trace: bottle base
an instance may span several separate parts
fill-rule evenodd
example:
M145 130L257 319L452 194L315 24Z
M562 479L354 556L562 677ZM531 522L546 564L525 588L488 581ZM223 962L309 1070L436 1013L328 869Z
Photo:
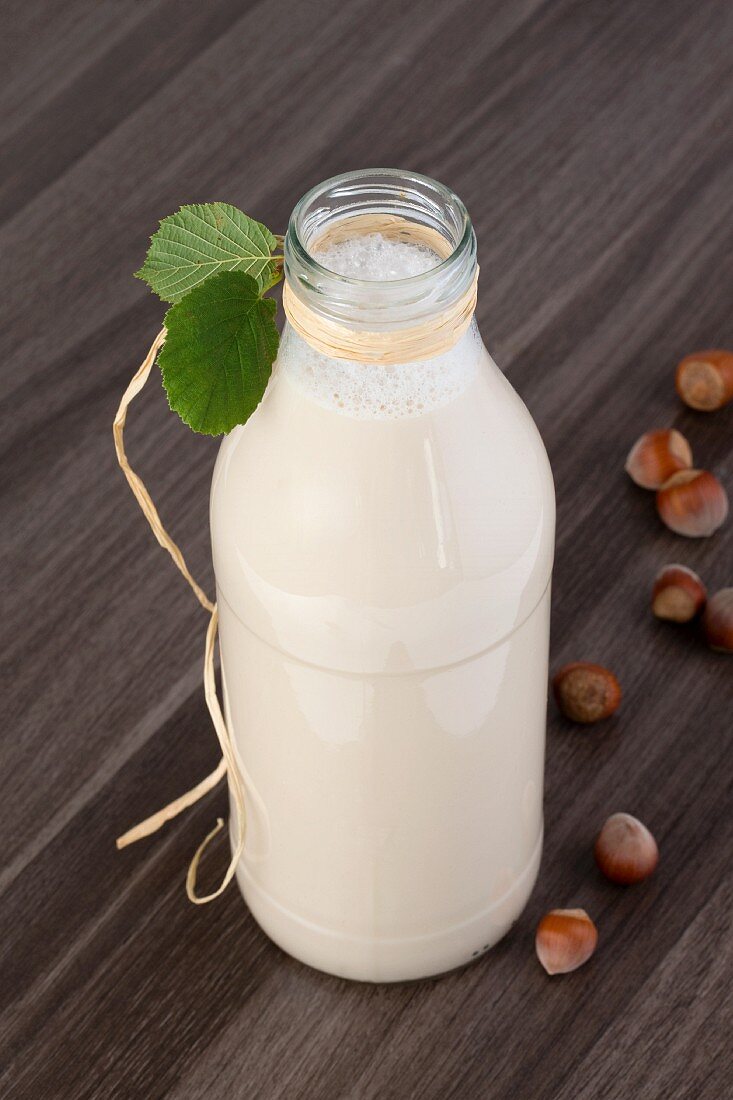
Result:
M515 922L529 899L538 874L542 850L541 833L530 860L509 891L498 900L466 921L435 933L411 938L382 938L348 935L308 921L274 901L250 876L244 863L240 862L237 872L238 885L253 916L264 932L289 955L316 969L341 978L374 983L388 983L438 977L472 962L499 941Z

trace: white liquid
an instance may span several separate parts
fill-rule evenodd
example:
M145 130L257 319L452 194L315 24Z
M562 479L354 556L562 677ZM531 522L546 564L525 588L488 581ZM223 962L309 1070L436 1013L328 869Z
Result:
M381 233L372 233L346 240L314 252L315 258L332 272L351 278L379 282L408 278L425 273L440 263L440 259L434 251L428 247L386 238Z
M247 842L237 879L256 920L283 949L319 969L362 980L399 980L443 972L470 960L502 936L518 916L534 884L540 858L550 578L554 531L554 499L547 457L527 411L486 353L474 328L444 357L391 369L324 359L287 328L273 378L259 411L223 441L213 482L211 517L227 713L246 783L248 802ZM407 258L391 255L389 271L403 270Z

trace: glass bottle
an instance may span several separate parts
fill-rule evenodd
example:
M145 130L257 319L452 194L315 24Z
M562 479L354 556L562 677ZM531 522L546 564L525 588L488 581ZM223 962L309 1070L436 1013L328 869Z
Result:
M345 174L315 187L295 206L285 241L285 275L293 323L287 322L270 384L257 413L223 440L213 479L211 519L226 717L240 764L247 798L247 843L236 877L251 911L270 937L293 956L324 971L361 980L392 981L438 974L468 962L496 942L518 917L532 889L540 863L551 570L554 546L554 492L547 455L530 414L485 350L469 307L476 276L476 239L464 205L447 187L413 173L377 170ZM347 240L373 220L400 225L401 240L441 239L433 265L415 276L375 280L337 274L318 259L324 239ZM449 346L415 359L413 333L440 330L440 319L468 300L468 315ZM329 343L333 332L353 336L358 358Z

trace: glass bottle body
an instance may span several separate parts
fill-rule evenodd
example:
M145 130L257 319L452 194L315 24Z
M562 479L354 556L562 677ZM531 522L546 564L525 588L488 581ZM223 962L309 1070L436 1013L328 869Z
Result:
M518 917L534 884L540 860L551 567L554 543L554 493L545 448L524 405L487 354L474 322L453 347L436 357L387 367L327 357L286 326L272 379L258 412L224 440L213 478L211 514L226 714L242 771L248 803L247 844L236 877L257 922L285 951L322 970L360 980L387 981L424 977L460 966L496 942Z

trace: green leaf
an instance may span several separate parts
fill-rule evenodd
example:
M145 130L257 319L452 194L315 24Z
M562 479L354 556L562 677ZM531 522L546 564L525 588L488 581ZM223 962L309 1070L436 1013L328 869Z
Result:
M239 271L217 274L197 286L179 303L171 307L165 316L166 339L158 359L170 406L194 431L211 435L227 434L235 425L243 424L256 409L265 391L280 338L275 323L276 303L272 298L261 298L257 282L249 275Z
M153 235L145 262L135 276L146 282L164 301L176 303L205 279L220 272L237 270L252 275L263 292L277 280L275 267L271 260L271 254L277 243L275 236L263 225L229 204L217 202L184 206L176 213L162 220L158 231Z

